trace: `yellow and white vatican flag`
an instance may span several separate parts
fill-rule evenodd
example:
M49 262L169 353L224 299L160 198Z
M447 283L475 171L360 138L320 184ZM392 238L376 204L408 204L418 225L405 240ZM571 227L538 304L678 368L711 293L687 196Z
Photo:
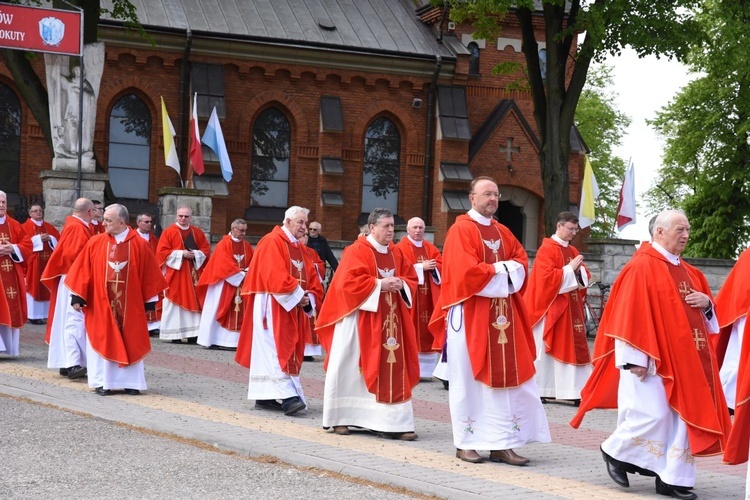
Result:
M587 155L585 157L584 173L582 187L582 191L580 199L579 216L579 227L583 228L591 226L595 221L596 216L595 212L596 200L599 196L600 192L591 164Z
M160 97L161 102L163 137L163 145L166 165L174 169L180 177L180 165L174 141L176 134L174 128L167 112L163 97Z

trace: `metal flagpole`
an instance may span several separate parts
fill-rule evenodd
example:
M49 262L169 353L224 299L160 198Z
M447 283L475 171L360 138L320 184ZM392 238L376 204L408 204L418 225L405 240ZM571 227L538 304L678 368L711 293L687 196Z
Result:
M81 50L79 58L80 66L79 99L79 106L77 130L78 134L77 170L76 191L76 198L81 198L82 170L82 157L83 153L82 149L83 131L82 123L83 119L84 87L84 45L83 41L84 21L84 9L65 0L62 0L62 2L79 11L81 15L80 32L80 46Z

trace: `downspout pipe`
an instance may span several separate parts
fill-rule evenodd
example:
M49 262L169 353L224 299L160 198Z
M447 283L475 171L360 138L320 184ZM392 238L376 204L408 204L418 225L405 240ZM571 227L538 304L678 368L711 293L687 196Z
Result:
M187 165L186 156L187 158L187 141L184 140L185 136L186 124L185 116L188 114L189 104L188 87L189 83L190 61L190 56L192 47L193 35L191 29L187 27L186 34L186 39L180 73L179 94L179 100L180 104L178 132L179 142L179 148L181 159L181 165Z
M433 142L435 116L435 99L437 86L437 82L442 65L442 57L436 54L436 65L428 91L426 115L425 152L424 185L423 189L424 193L423 198L423 217L425 221L431 221L429 217L430 213L432 168L434 147Z

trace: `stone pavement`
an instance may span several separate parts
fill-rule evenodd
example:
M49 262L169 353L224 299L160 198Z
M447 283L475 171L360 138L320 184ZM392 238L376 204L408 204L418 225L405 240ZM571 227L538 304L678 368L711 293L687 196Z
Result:
M194 345L153 342L153 351L146 359L148 391L140 396L117 395L104 398L93 393L84 381L71 381L46 368L47 351L42 326L27 325L21 336L21 356L14 360L0 354L0 392L130 425L207 443L218 448L252 456L271 455L293 465L326 469L367 480L406 488L412 491L447 498L561 498L612 499L657 498L652 477L631 476L631 488L618 488L607 475L598 447L615 426L615 411L591 411L580 429L574 430L568 424L576 409L566 404L545 405L554 442L547 444L532 444L516 451L533 460L529 467L515 467L487 462L478 466L461 462L454 455L446 390L437 381L421 383L415 390L414 405L418 441L407 443L382 439L365 432L353 432L348 436L339 436L321 429L324 372L320 361L304 363L302 381L309 409L292 418L279 413L254 409L254 403L247 400L248 371L233 362L233 352L210 350ZM744 498L745 466L723 466L719 457L698 459L697 492L702 499Z

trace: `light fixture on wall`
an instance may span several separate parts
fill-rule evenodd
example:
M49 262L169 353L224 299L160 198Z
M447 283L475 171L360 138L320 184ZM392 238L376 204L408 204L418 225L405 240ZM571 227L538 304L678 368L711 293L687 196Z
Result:
M508 171L512 176L514 172L514 168L513 165L509 163L507 166Z

